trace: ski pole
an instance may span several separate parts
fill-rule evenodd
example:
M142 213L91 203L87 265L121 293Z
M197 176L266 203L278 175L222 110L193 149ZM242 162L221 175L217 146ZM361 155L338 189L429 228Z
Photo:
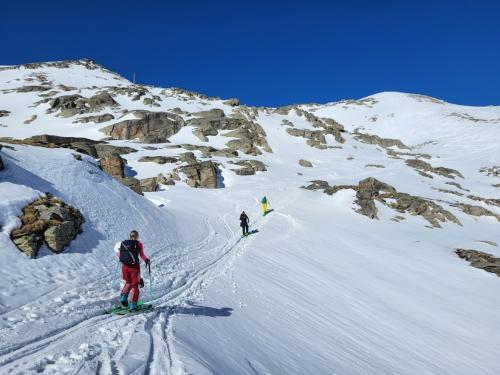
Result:
M150 264L148 264L149 281L150 291L150 304L152 304L153 298L153 291L152 278Z

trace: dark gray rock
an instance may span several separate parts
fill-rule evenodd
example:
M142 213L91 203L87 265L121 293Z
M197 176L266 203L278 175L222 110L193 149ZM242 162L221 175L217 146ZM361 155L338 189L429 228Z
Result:
M72 122L77 123L90 123L88 122L99 123L106 122L114 119L115 117L111 114L104 114L100 115L95 115L91 116L81 117L74 121Z
M144 192L153 192L157 191L159 187L158 184L156 177L152 177L152 178L141 179L140 181L141 191Z
M428 172L444 176L445 177L453 179L456 177L464 178L461 173L453 169L442 167L434 167L428 163L422 160L416 159L409 159L405 161L407 165L423 173L424 175Z
M137 179L133 177L126 177L122 178L117 179L123 184L135 192L140 195L143 195L140 180Z
M298 163L299 163L299 165L303 167L312 168L313 166L311 162L307 160L303 159L300 159Z
M357 131L353 134L355 139L363 143L370 144L378 145L384 148L394 147L398 147L400 149L411 149L401 141L397 139L385 138L380 137L376 135L364 134Z
M160 156L143 156L137 161L142 162L154 162L159 164L174 163L178 162L179 161L178 159L174 157Z
M174 170L179 173L183 173L187 176L186 182L190 187L199 188L199 187L206 188L219 188L218 179L218 175L221 173L216 162L210 161L204 161L180 167Z
M500 276L500 258L497 258L490 254L480 251L469 249L464 249L458 248L455 252L460 258L464 259L469 262L471 266L475 267Z

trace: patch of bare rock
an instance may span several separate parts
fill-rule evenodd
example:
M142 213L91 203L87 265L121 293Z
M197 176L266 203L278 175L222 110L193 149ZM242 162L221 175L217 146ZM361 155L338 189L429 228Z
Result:
M458 248L455 252L459 257L469 262L471 266L481 269L488 272L496 274L498 276L500 276L500 258L495 257L492 255L481 251L470 249L464 249Z
M32 258L36 258L39 250L44 243L52 253L61 253L81 231L81 228L85 220L79 210L74 207L67 204L60 199L49 195L47 195L39 198L25 207L20 218L22 224L20 228L16 229L11 232L11 238L13 242L21 252Z
M442 227L439 223L449 221L461 225L460 221L451 213L441 206L430 200L405 193L398 192L395 188L372 177L359 181L358 185L344 185L330 186L326 181L316 180L304 188L310 190L323 190L324 193L331 195L342 189L352 189L356 191L356 202L360 207L357 212L373 219L378 219L377 215L378 211L375 204L376 201L394 209L401 213L407 213L421 216L425 219L434 227Z
M418 171L419 174L425 177L433 178L431 173L443 176L447 178L453 179L457 177L463 178L463 175L458 171L450 168L440 167L434 167L430 164L424 161L417 159L409 159L404 162L412 168Z

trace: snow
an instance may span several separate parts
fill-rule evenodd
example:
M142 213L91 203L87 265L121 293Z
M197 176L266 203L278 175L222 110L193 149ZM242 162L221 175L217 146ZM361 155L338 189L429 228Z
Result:
M285 116L260 108L256 121L263 126L272 152L255 157L243 155L239 158L264 161L268 170L252 176L236 176L226 158L214 158L223 164L224 189L192 189L181 183L141 197L101 171L92 158L83 155L80 162L73 158L74 151L16 145L0 150L6 169L0 172L0 245L4 267L0 276L0 373L25 374L306 374L498 374L500 345L500 279L495 275L470 266L454 254L456 247L472 248L500 256L499 248L480 241L500 242L499 223L494 217L472 217L451 206L454 201L480 205L500 215L500 207L441 192L435 188L462 191L445 183L457 182L472 194L488 198L498 198L497 178L478 173L480 167L500 164L500 107L467 107L403 93L380 93L361 101L299 106L319 117L332 117L351 132L360 127L361 132L398 139L415 148L409 152L430 153L429 164L457 169L465 176L454 180L436 175L431 179L420 176L401 159L389 158L381 147L357 142L349 132L343 134L347 141L341 145L328 137L328 145L343 147L321 150L309 147L302 138L288 136L281 120L288 119L298 128L315 129L294 111ZM73 65L65 69L49 67L0 70L0 108L12 111L9 116L0 118L0 135L21 138L44 133L100 139L102 124L80 124L46 113L47 106L31 107L40 98L38 93L15 93L8 90L30 83L20 81L35 73L44 73L53 84L72 86L88 97L100 87L131 84L108 71ZM33 261L19 252L9 239L9 232L20 224L17 217L25 205L47 191L79 209L86 219L82 232L65 252L55 256L46 249ZM299 188L318 178L333 185L354 184L370 175L393 186L399 191L430 198L457 216L463 226L448 222L434 229L422 217L402 214L378 203L379 221L356 214L355 191L346 188L331 196ZM102 311L117 301L118 289L117 263L112 250L115 242L124 239L131 229L137 229L152 261L154 311L131 316L103 316ZM189 98L170 89L150 88L154 95L161 95L160 107L151 108L122 94L115 97L121 106L110 111L119 122L123 109L168 110L177 107L190 112L222 107L228 116L234 110L217 99ZM138 152L125 155L130 173L141 179L172 171L175 165L138 162L141 156L176 156L186 150L169 148L169 144L154 145L159 150L145 150L142 143L114 140L113 144L137 148ZM202 143L188 126L169 139L174 144L188 143L222 148L229 139L220 135ZM249 214L252 236L241 239L238 218L243 209ZM262 217L259 198L268 196L273 211ZM147 285L140 295L149 300L149 275L142 273ZM311 160L313 168L299 167L298 159ZM30 125L22 123L34 113L38 118ZM386 168L366 168L365 164L382 164ZM453 115L464 112L479 121ZM405 217L400 223L389 220L396 215Z

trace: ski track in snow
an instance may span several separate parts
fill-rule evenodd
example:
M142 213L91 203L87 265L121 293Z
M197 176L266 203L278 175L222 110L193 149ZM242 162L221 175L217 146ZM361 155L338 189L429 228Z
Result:
M204 222L207 234L201 241L176 250L179 254L175 264L181 264L194 253L210 249L210 254L214 254L213 258L206 259L202 257L200 261L186 277L186 269L172 271L170 260L173 254L165 252L154 258L153 276L157 279L165 279L169 273L174 280L171 288L166 288L166 292L162 294L158 288L153 303L155 307L153 311L132 315L103 315L103 308L96 310L70 325L60 327L39 337L18 343L14 346L4 346L0 348L0 369L11 375L32 370L40 373L55 363L51 358L63 348L74 346L75 342L82 343L96 342L95 331L111 332L135 324L143 327L130 335L127 346L120 342L124 337L119 332L107 350L99 353L97 363L101 374L141 373L148 374L164 373L165 369L169 369L169 375L175 370L176 359L172 351L172 318L176 312L176 306L182 305L200 294L205 287L231 267L232 260L252 242L252 236L243 240L238 231L233 230L227 221L228 216L234 216L233 211L219 218L219 227L225 232L225 236L216 236L212 223L206 218ZM127 359L135 353L127 352L132 343L146 332L148 345L147 355L144 354L144 344L139 347L140 358L148 358L137 367L130 367ZM109 286L113 281L111 275L100 278L86 288L91 292L96 292L103 283ZM274 212L257 220L251 228L261 228L273 214L284 216L293 223L293 219L286 215ZM29 303L35 303L53 293L57 295L61 291L55 290L41 296L38 300ZM14 313L25 306L22 306L3 312L2 316ZM141 292L142 297L146 298L148 292L145 287ZM27 369L35 358L38 363ZM82 288L65 290L68 293ZM215 247L214 242L222 242L222 244ZM74 310L71 314L79 314Z

